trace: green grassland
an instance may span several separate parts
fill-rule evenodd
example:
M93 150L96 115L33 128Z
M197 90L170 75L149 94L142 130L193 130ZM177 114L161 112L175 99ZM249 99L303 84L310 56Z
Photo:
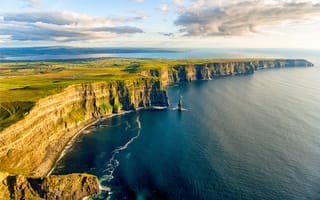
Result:
M24 117L33 106L37 100L60 91L69 85L83 83L88 83L111 80L122 80L133 79L141 77L140 72L146 70L155 69L159 69L163 67L171 67L179 65L198 64L211 62L242 61L253 61L257 59L201 60L175 60L153 59L141 59L119 58L108 58L110 59L87 60L59 61L49 62L50 61L26 62L4 62L0 63L0 131Z

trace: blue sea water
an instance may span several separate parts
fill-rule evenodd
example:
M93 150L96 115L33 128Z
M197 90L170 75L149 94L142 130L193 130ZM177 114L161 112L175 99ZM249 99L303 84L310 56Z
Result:
M320 78L319 52L303 50L252 50L236 50L234 57L269 57L306 58L315 63L315 67L307 68L293 68L262 70L252 75L248 75L219 78L209 81L199 81L171 86L168 90L171 106L166 110L151 111L143 110L103 120L88 128L80 135L58 164L53 174L61 174L77 172L86 172L98 175L103 192L92 199L244 199L264 199L268 200L287 199L291 200L320 199ZM212 55L212 50L198 50L194 52L185 53L183 58L198 57L231 57L229 52L215 50L216 56ZM181 95L183 99L184 113L174 110Z

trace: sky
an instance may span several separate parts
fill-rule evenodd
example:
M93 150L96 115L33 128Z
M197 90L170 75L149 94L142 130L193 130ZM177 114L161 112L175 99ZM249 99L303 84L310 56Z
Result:
M0 13L0 47L56 46L93 47L143 47L168 48L172 47L185 48L320 48L320 0L1 0Z

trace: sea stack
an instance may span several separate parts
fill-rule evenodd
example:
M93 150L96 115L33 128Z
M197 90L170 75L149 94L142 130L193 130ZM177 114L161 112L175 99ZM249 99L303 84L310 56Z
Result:
M178 111L182 111L182 97L180 97L178 104Z

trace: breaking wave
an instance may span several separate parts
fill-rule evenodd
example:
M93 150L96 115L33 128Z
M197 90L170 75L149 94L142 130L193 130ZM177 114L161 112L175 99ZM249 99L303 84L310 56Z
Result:
M113 174L115 170L119 165L120 164L118 160L116 158L118 154L128 148L128 146L132 143L140 136L141 130L141 122L139 116L138 116L136 120L138 131L137 130L137 135L133 137L126 143L124 145L117 148L112 152L112 156L111 157L107 163L107 166L105 170L103 171L107 174L102 177L100 182L102 183L109 182L114 178ZM125 131L127 131L131 126L127 121L127 127L126 125Z

